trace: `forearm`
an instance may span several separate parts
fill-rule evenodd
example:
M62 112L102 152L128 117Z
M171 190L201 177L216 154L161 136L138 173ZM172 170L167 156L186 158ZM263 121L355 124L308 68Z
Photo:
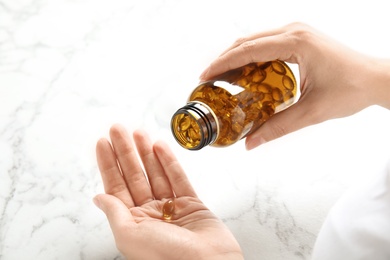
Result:
M230 253L228 254L223 254L216 256L215 256L204 258L204 260L244 260L244 258L241 253Z
M370 67L368 79L366 88L370 91L368 94L373 101L372 104L377 105L390 109L390 60L378 59L373 60L373 65Z

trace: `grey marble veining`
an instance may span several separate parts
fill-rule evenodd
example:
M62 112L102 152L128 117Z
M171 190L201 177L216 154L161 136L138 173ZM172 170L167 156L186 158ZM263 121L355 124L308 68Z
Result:
M299 131L250 152L246 152L242 142L225 149L207 148L198 152L183 151L175 142L170 133L169 122L172 113L185 103L188 94L197 83L198 76L208 64L237 38L258 31L280 26L298 20L312 24L355 48L373 55L389 56L390 37L380 33L389 22L381 2L372 9L379 14L370 20L361 21L358 11L365 12L366 7L357 5L355 13L350 15L351 23L356 26L347 37L339 25L344 19L343 11L349 10L348 4L339 4L331 21L321 15L321 11L309 1L303 1L304 8L290 1L267 2L244 0L241 4L212 1L187 2L175 0L162 1L106 0L0 0L0 259L123 259L117 251L106 217L92 204L92 197L103 190L94 154L95 144L100 137L107 136L109 127L114 123L121 123L131 131L137 128L145 128L154 139L165 139L177 154L201 199L229 226L241 245L247 259L309 259L317 234L328 211L333 204L356 179L365 178L368 172L382 166L388 157L390 122L390 112L377 107L369 108L350 118L331 121ZM362 35L355 28L362 28L369 36L379 38L373 49L370 41L361 41ZM370 151L376 151L378 156L368 159ZM273 19L277 9L280 19ZM324 10L333 10L328 3Z

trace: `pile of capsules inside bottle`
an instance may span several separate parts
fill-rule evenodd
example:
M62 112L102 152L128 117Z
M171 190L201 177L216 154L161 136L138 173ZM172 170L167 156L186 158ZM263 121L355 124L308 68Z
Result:
M295 77L288 66L282 61L275 60L270 62L260 63L252 63L242 67L223 74L212 80L200 84L192 93L189 98L189 101L198 101L205 104L211 108L218 118L219 128L219 137L212 146L226 146L231 144L242 138L260 126L271 117L274 113L284 109L293 103L295 98L297 89ZM201 138L199 126L196 121L189 116L183 114L179 119L177 132L187 139L188 143L197 143ZM222 86L218 86L219 82L227 82L233 85L238 86L243 89L237 93L232 93Z

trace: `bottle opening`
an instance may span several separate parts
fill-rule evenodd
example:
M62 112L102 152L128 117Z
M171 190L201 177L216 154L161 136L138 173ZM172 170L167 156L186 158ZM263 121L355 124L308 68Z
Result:
M173 116L171 122L171 129L174 136L177 142L183 147L190 150L198 150L211 143L215 141L217 134L218 130L217 123L215 119L215 116L209 108L203 104L199 103L190 103L185 106L177 111Z
M188 149L194 149L200 145L202 137L199 126L196 120L190 115L186 113L177 113L172 119L172 129L175 137L179 144Z

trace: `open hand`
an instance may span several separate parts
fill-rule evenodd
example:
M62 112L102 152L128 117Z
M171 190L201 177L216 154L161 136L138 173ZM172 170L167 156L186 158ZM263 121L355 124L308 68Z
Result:
M106 214L115 238L116 244L120 252L128 259L224 259L243 259L241 250L236 240L228 229L198 198L183 170L174 155L166 144L160 141L152 144L146 133L142 131L134 132L133 137L136 147L135 148L126 130L121 125L114 125L110 130L111 145L107 139L100 139L97 144L96 151L98 164L101 174L106 194L97 195L94 199L95 204ZM164 219L162 211L164 205L169 199L174 201L174 210L170 219Z

